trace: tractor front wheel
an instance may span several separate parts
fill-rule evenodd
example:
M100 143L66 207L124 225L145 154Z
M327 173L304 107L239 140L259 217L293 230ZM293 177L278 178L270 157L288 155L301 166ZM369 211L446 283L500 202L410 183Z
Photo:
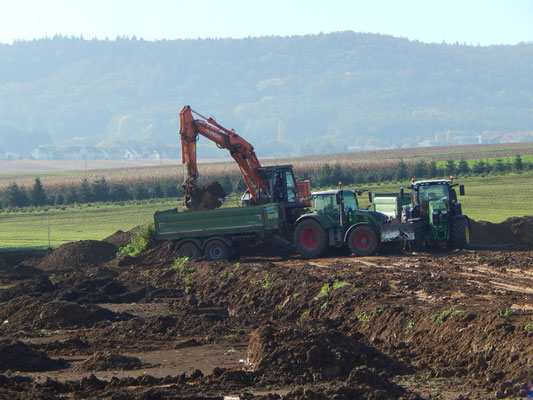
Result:
M463 249L467 247L470 243L470 227L467 218L461 218L459 219L452 220L450 228L450 239L449 243L451 248Z
M350 233L348 237L348 246L351 252L359 256L368 256L373 254L376 252L378 245L378 240L377 235L374 229L367 225L362 225L354 228Z
M325 251L328 245L328 239L327 232L318 221L312 219L308 219L299 223L296 227L294 233L294 244L299 254L305 258L309 258L321 256Z

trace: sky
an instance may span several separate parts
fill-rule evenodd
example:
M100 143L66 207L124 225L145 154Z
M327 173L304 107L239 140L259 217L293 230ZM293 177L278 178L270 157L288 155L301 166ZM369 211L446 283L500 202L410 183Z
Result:
M428 43L463 43L481 46L533 42L533 1L529 0L267 0L20 0L0 0L0 43L12 44L14 40L29 40L59 35L104 39L114 39L118 36L136 37L147 40L213 38L236 38L266 36L287 36L348 31L385 34Z

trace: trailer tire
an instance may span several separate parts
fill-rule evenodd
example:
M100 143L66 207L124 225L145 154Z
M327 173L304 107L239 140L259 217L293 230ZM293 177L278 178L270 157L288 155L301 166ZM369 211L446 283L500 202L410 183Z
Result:
M220 260L228 258L230 254L230 250L228 246L221 240L216 239L208 242L204 249L204 253L209 260Z
M452 248L463 249L467 247L470 243L470 227L467 218L460 218L451 220L450 229L450 241L449 243Z
M321 256L325 251L328 245L328 234L324 227L317 221L313 219L305 219L296 226L294 233L294 242L296 249L301 256L305 258L311 258Z
M192 260L194 259L198 259L202 254L201 250L198 245L192 242L185 242L178 246L177 251L179 257L187 257L187 258Z
M373 254L376 252L378 245L378 238L376 233L374 229L367 225L361 225L355 227L350 233L348 237L348 246L351 252L359 256L368 256Z

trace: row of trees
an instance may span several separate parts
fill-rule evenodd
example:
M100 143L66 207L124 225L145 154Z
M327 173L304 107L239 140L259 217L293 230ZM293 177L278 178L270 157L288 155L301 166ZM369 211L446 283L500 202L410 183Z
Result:
M460 176L471 175L481 175L489 173L504 174L510 172L519 172L533 169L533 163L524 162L519 154L512 160L504 161L498 158L491 162L484 160L478 160L471 164L463 159L459 161L449 160L443 165L439 165L434 161L428 161L420 160L413 164L407 164L404 160L400 160L395 168L386 169L378 171L357 172L344 170L337 162L333 167L327 163L322 166L318 174L314 176L304 176L310 179L314 187L327 187L336 186L341 181L344 185L401 181L406 181L413 177L419 179L434 178L452 175ZM119 202L131 200L144 200L152 198L175 198L183 195L182 188L175 182L155 182L151 184L139 183L132 187L120 184L109 184L103 176L90 183L86 178L79 187L72 186L67 192L48 194L38 177L29 191L15 183L10 184L2 197L0 208L17 208L31 206L82 204L96 202ZM219 180L227 194L235 191L240 192L246 189L241 178L240 182L232 182L228 176L224 176Z
M333 186L337 185L339 181L345 184L353 184L376 183L396 181L403 181L413 178L419 179L434 178L449 176L481 175L489 173L495 173L502 174L510 172L520 172L526 170L533 169L533 164L522 161L521 155L516 155L514 159L505 161L499 158L495 159L491 162L484 160L477 160L472 165L462 158L460 161L449 160L443 165L439 165L434 161L429 161L421 160L411 165L407 164L404 160L400 160L395 168L363 172L357 171L344 171L338 163L332 167L327 163L323 165L315 179L311 178L315 186L322 187Z
M13 183L9 185L3 196L0 208L15 208L31 206L57 205L57 206L74 204L77 203L82 204L96 202L119 202L131 200L144 200L152 198L157 198L176 197L183 193L178 185L170 183L162 184L156 181L152 187L141 183L131 187L120 184L109 184L103 176L90 183L85 178L80 187L72 187L66 192L48 194L44 188L39 178L36 178L33 187L28 191L23 187Z

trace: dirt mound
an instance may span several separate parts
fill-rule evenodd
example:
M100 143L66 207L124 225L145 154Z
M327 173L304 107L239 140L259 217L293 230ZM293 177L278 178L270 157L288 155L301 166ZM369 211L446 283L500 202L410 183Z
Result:
M124 247L130 243L132 234L131 232L124 232L121 230L119 230L102 241L105 242L112 244L118 248Z
M19 341L15 341L8 339L0 341L0 371L5 371L9 370L14 371L46 371L64 368L66 364L65 360L51 360L44 352L36 350L25 344Z
M346 379L355 367L366 366L391 373L402 372L407 372L407 368L371 347L359 342L357 335L349 336L337 330L325 330L309 331L308 329L296 328L279 329L269 324L254 330L250 336L246 363L252 369L265 374L291 376L297 378L302 378L306 381L317 381L341 378Z
M99 351L83 362L74 367L73 370L78 371L98 371L121 370L129 370L140 369L146 367L139 358L103 351Z
M136 302L142 299L145 295L146 290L143 288L130 288L111 276L87 277L75 277L64 282L66 289L62 290L60 294L57 295L57 299L86 304L89 303L127 303Z
M15 298L4 304L0 310L0 320L9 322L3 324L1 328L10 330L39 329L55 329L88 328L99 322L106 321L116 321L122 319L128 319L130 316L126 314L116 313L95 305L81 305L74 303L60 300L46 301L24 296Z
M484 221L477 221L471 220L471 226L472 230L471 243L478 246L497 246L501 245L506 246L518 246L522 245L533 246L533 216L527 216L523 217L512 217L500 223L496 224Z
M13 298L20 296L31 296L40 297L55 290L56 290L56 286L50 281L48 277L44 276L37 275L35 278L26 280L18 283L13 286L0 291L0 301L8 301Z
M48 270L54 270L75 269L79 267L96 266L100 264L111 260L116 257L117 247L113 244L105 241L87 240L82 241L67 243L52 251L41 260L39 267Z

